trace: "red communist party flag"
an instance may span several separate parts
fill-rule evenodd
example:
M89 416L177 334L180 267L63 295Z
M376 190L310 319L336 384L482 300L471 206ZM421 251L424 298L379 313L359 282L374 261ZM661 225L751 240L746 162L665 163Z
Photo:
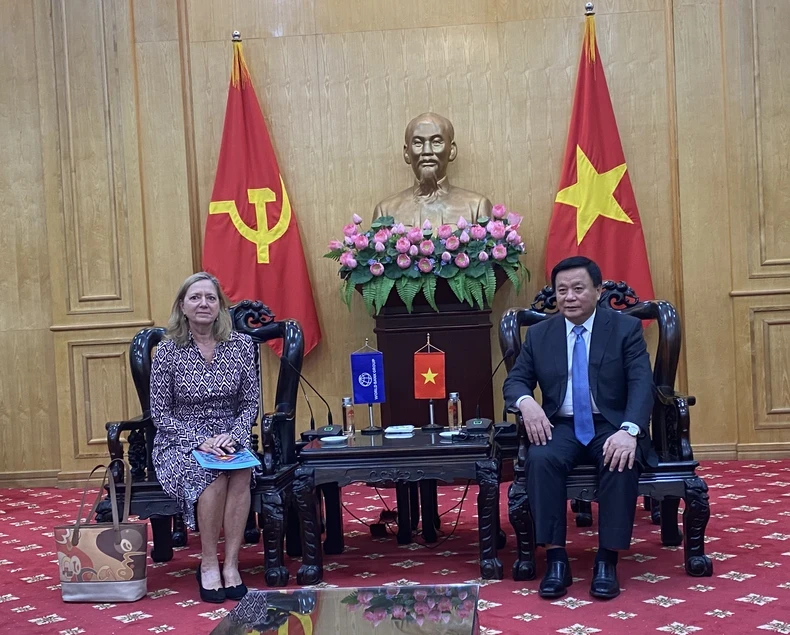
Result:
M218 278L224 290L234 303L244 299L260 300L270 308L278 320L290 318L298 321L303 329L306 353L316 346L321 337L321 333L296 218L286 190L243 54L241 41L234 36L231 75L223 133L215 181L207 218L203 257L203 267ZM277 355L281 355L282 341L277 339L270 345Z
M445 397L445 353L440 351L426 352L417 351L414 355L414 399L441 399Z
M602 64L595 39L594 15L587 15L584 38L562 172L548 232L545 267L547 280L556 262L571 256L582 255L592 259L600 266L604 279L628 282L641 300L655 298L642 227L621 143Z

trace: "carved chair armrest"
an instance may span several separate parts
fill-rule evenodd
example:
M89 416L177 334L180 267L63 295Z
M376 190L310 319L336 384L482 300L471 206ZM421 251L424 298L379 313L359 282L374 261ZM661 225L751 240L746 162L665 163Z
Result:
M149 416L140 415L130 420L118 422L107 422L105 427L107 431L107 443L111 460L118 459L124 459L124 453L123 446L120 436L122 432L129 432L143 430L154 424ZM116 482L123 482L123 477L119 465L115 464L112 470Z
M664 419L663 423L667 428L666 433L677 437L667 439L671 447L676 447L679 455L678 459L682 461L693 461L693 452L690 442L690 418L689 407L696 405L696 397L689 395L685 395L677 392L669 386L656 386L656 399L664 408Z
M516 458L514 464L514 470L517 472L523 472L526 466L526 462L527 450L529 443L520 410L516 407L512 405L506 408L506 412L515 416L517 429L518 448Z

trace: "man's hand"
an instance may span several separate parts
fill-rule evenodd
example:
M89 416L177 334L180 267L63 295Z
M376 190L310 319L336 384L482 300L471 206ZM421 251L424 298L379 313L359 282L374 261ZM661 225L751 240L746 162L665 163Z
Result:
M619 430L609 437L604 444L603 448L604 460L604 466L609 466L610 471L617 469L620 473L624 470L626 466L630 469L634 466L637 440L624 430Z
M520 402L519 407L530 444L545 445L552 439L552 435L551 431L553 427L547 418L541 406L532 398L525 398Z

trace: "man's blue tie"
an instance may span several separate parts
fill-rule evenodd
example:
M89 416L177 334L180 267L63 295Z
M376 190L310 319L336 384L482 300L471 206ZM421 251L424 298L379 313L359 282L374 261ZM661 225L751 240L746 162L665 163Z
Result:
M586 346L583 335L586 329L583 325L573 327L573 332L576 336L573 352L572 363L572 400L574 415L574 429L576 438L585 446L593 439L595 433L588 376L588 364Z

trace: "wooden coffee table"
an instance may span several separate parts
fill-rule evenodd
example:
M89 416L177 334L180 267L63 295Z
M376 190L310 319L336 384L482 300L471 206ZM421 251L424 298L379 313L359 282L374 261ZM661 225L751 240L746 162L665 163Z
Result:
M294 495L300 520L302 545L302 564L297 574L297 582L302 585L316 584L322 580L323 573L320 523L317 510L316 486L334 484L341 487L354 483L388 486L397 487L399 533L411 530L410 511L407 484L420 483L423 510L433 510L436 503L432 480L447 484L473 480L479 484L478 509L480 569L482 579L503 579L502 563L497 556L497 543L499 539L499 487L501 466L498 446L492 442L491 436L448 440L437 434L416 430L413 436L406 438L389 438L383 435L366 436L358 432L343 445L333 447L315 439L301 450L294 485ZM339 554L342 550L342 527L327 528L327 533L337 537L341 544L332 551ZM429 522L427 531L435 530ZM400 543L406 537L399 536Z

